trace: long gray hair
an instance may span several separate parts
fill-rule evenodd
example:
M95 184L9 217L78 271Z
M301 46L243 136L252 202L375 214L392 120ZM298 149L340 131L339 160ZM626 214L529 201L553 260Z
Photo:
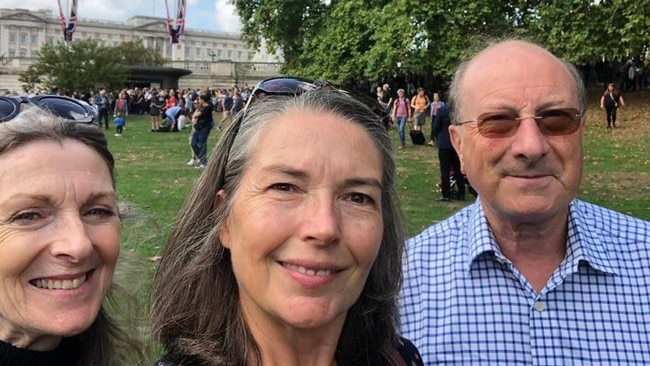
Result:
M401 263L405 234L395 190L396 169L392 142L379 117L366 106L341 91L320 89L295 96L267 96L256 101L245 111L240 113L220 139L206 169L195 185L167 241L152 287L152 316L153 330L174 361L209 365L228 365L261 364L260 352L240 314L238 286L232 269L230 254L220 243L219 232L231 210L232 202L257 141L269 123L281 115L294 111L331 112L361 126L372 139L381 156L382 170L382 210L384 232L379 253L360 296L348 313L337 348L336 358L339 365L388 364L386 353L397 344L397 294L401 285ZM222 188L226 193L226 200L217 202L216 195Z

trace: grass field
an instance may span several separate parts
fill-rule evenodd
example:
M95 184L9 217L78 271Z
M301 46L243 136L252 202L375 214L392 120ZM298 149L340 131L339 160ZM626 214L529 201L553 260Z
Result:
M124 220L123 245L125 251L136 254L136 263L147 263L146 268L141 268L142 278L128 278L125 282L142 289L142 295L146 300L149 279L155 268L160 250L179 210L194 181L202 171L185 165L190 157L187 130L177 133L151 133L149 116L130 116L123 137L114 137L115 130L106 130L110 148L115 157L118 174L118 196L124 208L135 207L135 220ZM619 128L610 131L605 128L605 113L598 108L599 93L594 92L590 99L584 145L585 151L585 169L582 185L578 194L580 198L650 221L650 91L624 94L628 107L619 111ZM423 229L449 216L471 202L434 202L440 194L435 184L440 180L436 149L427 145L413 146L409 144L406 149L398 150L398 192L410 236L415 235ZM214 128L209 141L210 147L214 146L221 132ZM428 136L430 126L428 122L423 132ZM397 143L397 133L392 129L391 134ZM156 350L153 357L160 355L161 350Z
M119 138L113 136L114 130L107 131L110 147L115 156L118 173L118 193L120 201L138 209L146 218L138 222L136 227L125 230L125 247L135 251L145 258L156 257L193 182L202 171L185 165L189 159L188 130L177 133L151 133L149 116L130 116L124 135ZM595 90L590 99L587 115L587 129L585 137L585 172L579 194L580 198L635 216L650 220L650 91L624 94L628 107L619 111L619 128L612 130L605 129L604 112L598 108L598 94ZM439 175L436 149L429 146L413 146L409 144L406 149L398 150L399 193L403 211L407 222L409 235L413 235L425 228L449 216L471 201L444 203L432 201L439 195L436 185ZM221 132L214 128L210 138L210 147L214 146ZM428 136L430 126L427 122L424 133ZM396 130L390 131L396 141Z

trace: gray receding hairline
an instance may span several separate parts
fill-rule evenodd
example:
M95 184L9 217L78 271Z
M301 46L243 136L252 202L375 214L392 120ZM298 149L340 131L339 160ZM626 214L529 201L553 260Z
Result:
M559 58L542 46L532 41L522 38L510 37L508 38L500 38L480 39L471 49L470 57L459 65L455 72L450 85L448 101L452 124L457 124L461 123L460 119L462 106L462 95L461 86L467 70L473 63L475 59L486 51L502 44L508 43L519 42L535 47L545 52L562 64L569 73L574 81L576 96L577 94L580 113L584 114L586 107L586 90L584 81L581 72L571 63Z

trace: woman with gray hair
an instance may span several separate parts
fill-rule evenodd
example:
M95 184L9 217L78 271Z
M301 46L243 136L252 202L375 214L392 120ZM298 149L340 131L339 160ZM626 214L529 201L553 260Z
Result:
M401 260L405 233L396 200L394 151L388 134L379 117L367 106L339 90L317 88L299 95L258 97L235 120L221 138L204 172L197 182L168 239L152 288L152 311L153 329L168 354L156 365L421 365L419 354L410 342L398 336L396 295L401 285Z

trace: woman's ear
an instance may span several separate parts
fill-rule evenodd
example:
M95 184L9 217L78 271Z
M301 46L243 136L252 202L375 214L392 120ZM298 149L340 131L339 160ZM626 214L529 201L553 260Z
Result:
M228 217L225 217L221 227L219 231L219 239L222 246L226 248L230 248L229 222ZM214 207L215 209L226 202L226 192L222 189L217 192L215 199Z

